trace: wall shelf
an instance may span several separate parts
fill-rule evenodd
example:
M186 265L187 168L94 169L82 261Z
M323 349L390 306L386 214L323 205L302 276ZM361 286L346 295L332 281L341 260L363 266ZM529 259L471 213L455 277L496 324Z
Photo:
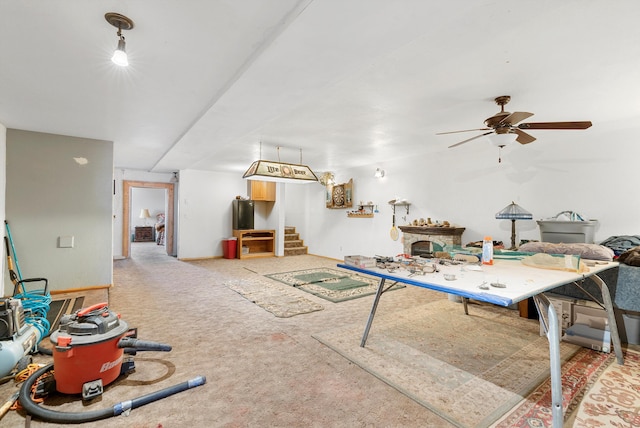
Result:
M357 206L357 210L347 212L347 217L352 218L374 218L374 206L376 205L370 204L361 204Z
M400 206L404 206L406 209L406 213L408 216L409 212L410 202L397 202L391 201L389 203L392 207L394 216L396 212L396 207Z

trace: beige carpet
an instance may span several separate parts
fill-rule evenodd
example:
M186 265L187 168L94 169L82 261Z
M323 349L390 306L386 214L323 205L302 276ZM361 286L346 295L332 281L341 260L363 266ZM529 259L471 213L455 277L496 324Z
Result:
M374 320L366 347L359 346L364 327L362 322L314 334L315 338L356 364L457 426L464 427L487 427L525 397L549 376L549 355L547 338L539 335L539 323L519 317L510 310L489 305L470 305L469 317L465 315L460 304L442 300L398 313L380 313ZM561 358L563 363L580 349L577 345L561 343Z
M340 427L359 428L382 427L450 428L454 425L369 373L312 337L316 333L352 326L357 348L373 300L372 296L334 304L296 289L291 290L323 306L324 310L287 318L276 317L224 285L227 281L244 280L270 281L263 275L312 267L335 267L338 261L309 255L288 257L239 260L219 259L185 263L160 253L164 248L153 243L132 243L132 259L114 262L114 286L109 291L109 304L131 327L138 327L140 339L166 342L174 347L171 352L143 352L135 356L136 372L109 385L101 399L86 405L75 397L59 398L51 407L57 410L80 412L102 408L174 385L198 375L207 376L207 384L133 410L129 415L80 425L84 428L125 428L218 427L231 428L252 427L315 428ZM413 318L420 321L419 309L439 300L447 301L446 295L414 286L383 295L371 335L372 345L379 341L383 319L398 323L397 329L410 325ZM9 411L0 421L2 427L26 426L26 415L20 411ZM0 385L0 400L5 401L16 389L16 385L11 382ZM30 421L31 428L44 428L70 426L35 420ZM636 386L639 368L629 364L630 376ZM462 305L455 303L450 312L452 316L462 313ZM446 348L448 336L433 336L439 339L439 348ZM37 362L49 362L51 357L37 356ZM528 321L532 332L537 331L537 323ZM480 313L474 304L471 309L472 316ZM432 333L424 333L421 339L428 340ZM484 343L483 337L479 335L477 342ZM460 357L471 359L463 352Z
M245 298L278 317L285 318L317 311L323 310L324 306L303 297L289 287L269 284L262 281L252 280L232 280L224 283L224 285L241 295Z

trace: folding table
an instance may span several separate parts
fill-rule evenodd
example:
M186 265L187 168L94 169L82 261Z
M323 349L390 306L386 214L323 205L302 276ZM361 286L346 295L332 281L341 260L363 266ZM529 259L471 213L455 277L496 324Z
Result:
M600 262L589 267L587 272L580 273L562 270L537 268L525 265L519 260L496 259L492 265L433 263L435 270L431 273L411 272L407 269L361 268L345 264L338 264L339 267L379 278L379 283L360 346L364 348L374 318L381 295L386 291L385 284L387 280L416 286L459 296L463 299L465 311L467 314L467 300L472 299L506 307L528 298L533 298L549 343L550 353L550 370L552 390L552 412L554 428L561 428L563 423L561 372L559 345L560 339L558 316L544 293L562 285L574 284L580 288L580 282L589 277L598 285L602 292L603 300L602 305L606 311L615 354L619 364L625 364L608 285L596 274L618 266L618 262ZM455 279L449 280L445 279L445 275L455 275Z

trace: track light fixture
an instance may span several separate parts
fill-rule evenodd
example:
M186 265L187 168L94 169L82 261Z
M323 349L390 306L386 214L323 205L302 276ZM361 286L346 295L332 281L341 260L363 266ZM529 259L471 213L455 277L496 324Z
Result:
M131 30L134 26L133 20L123 15L116 13L110 12L105 14L105 20L118 29L117 34L119 39L118 42L117 47L111 59L114 63L120 66L125 67L129 65L125 47L125 39L122 34L122 30Z

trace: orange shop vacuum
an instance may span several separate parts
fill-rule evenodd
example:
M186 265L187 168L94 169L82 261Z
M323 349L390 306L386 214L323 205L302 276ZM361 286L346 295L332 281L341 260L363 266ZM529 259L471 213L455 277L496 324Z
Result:
M177 385L131 400L119 403L110 408L85 412L60 412L48 409L35 403L31 396L32 386L41 378L46 380L49 372L53 371L53 381L49 378L49 388L36 385L36 390L51 389L64 394L81 394L83 400L91 400L101 395L105 386L115 381L118 377L134 370L133 360L130 356L140 351L171 351L171 346L159 343L137 340L135 329L130 329L125 321L121 320L119 315L111 311L105 302L76 311L74 314L62 316L58 330L51 334L50 339L53 344L53 363L46 366L33 373L23 384L19 393L20 403L27 412L44 420L61 423L79 423L103 419L121 414L130 410L179 392L204 384L206 380L203 375Z

